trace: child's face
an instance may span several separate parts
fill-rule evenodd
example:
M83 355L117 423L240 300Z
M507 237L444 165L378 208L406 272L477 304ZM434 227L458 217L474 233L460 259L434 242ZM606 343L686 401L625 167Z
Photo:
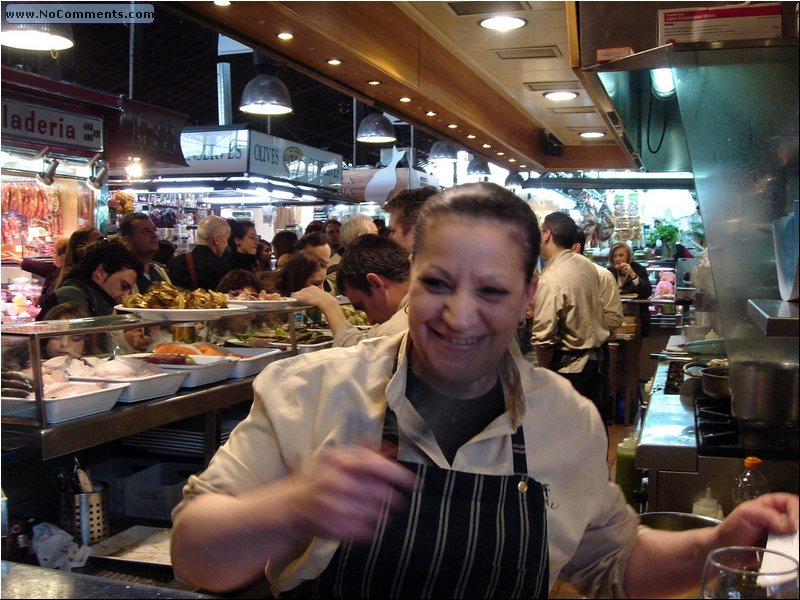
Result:
M52 358L57 356L66 355L77 357L83 354L85 347L85 337L78 335L72 335L50 338L48 339L45 345L45 353L48 358Z

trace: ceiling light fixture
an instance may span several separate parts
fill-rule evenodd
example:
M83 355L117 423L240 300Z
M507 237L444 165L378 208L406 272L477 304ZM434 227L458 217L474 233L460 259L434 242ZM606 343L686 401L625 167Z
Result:
M141 178L143 174L143 170L142 163L136 159L133 159L137 162L133 162L124 168L128 179L129 180L134 179Z
M676 90L671 68L658 68L650 71L652 92L658 99L666 100L675 96Z
M543 96L547 99L551 101L559 102L573 100L578 97L578 93L569 91L550 91L544 93Z
M246 86L243 92L239 109L244 112L251 114L274 116L291 113L293 109L289 92L285 85L274 73L274 64L266 57L254 52L255 69L257 74Z
M469 139L475 139L476 137L476 135L474 134L468 134L467 137Z
M407 97L404 96L404 97L399 98L400 102L407 103L411 102L411 98Z
M231 3L230 0L214 0L213 3L214 5L222 7L230 6Z
M356 138L358 142L371 143L388 143L396 141L396 137L394 133L394 129L391 123L387 117L381 113L376 112L366 116L359 125Z
M72 48L74 43L70 24L33 22L21 23L9 23L6 18L6 12L4 8L2 18L2 30L0 30L0 44L10 47L25 50L44 51L55 52Z
M482 144L482 147L487 149L493 147L489 144L487 143L483 143L485 144Z
M605 137L606 133L601 131L584 131L579 134L581 138L589 139L593 139Z
M505 152L501 151L496 152L496 155L499 156L504 156L505 154Z
M430 110L426 112L426 116L431 117L436 116L437 113L431 110Z
M367 82L369 83L367 84L374 86L380 85L381 82L377 80L371 80Z
M504 183L504 187L519 187L521 188L524 184L525 180L519 172L511 172L507 177Z
M447 128L454 129L458 127L458 125L454 124L448 124Z
M282 40L286 41L290 40L294 38L293 34L289 32L281 32L277 34L277 37Z
M520 28L527 25L527 20L522 18L510 16L496 16L480 20L478 24L484 28L496 31L505 32Z
M485 160L477 157L473 157L470 161L467 168L467 175L490 175L490 168L488 162Z
M334 58L327 60L328 64L329 64L333 66L337 66L341 64L341 60Z
M441 141L438 141L433 144L429 153L429 159L433 161L452 162L457 162L457 150L449 144Z
M36 174L35 178L38 184L44 187L51 187L54 182L54 177L57 169L60 163L57 159L52 158L45 171Z

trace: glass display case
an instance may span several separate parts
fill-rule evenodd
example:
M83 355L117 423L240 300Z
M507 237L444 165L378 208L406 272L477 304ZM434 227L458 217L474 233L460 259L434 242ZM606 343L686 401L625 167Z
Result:
M268 340L254 348L247 344L247 335L231 339L236 345L207 343L219 356L198 355L192 358L190 365L159 364L156 368L168 373L148 388L141 378L74 376L74 372L61 373L59 382L46 377L42 367L48 340L69 340L108 337L113 353L81 357L79 353L64 357L88 364L104 361L107 366L112 361L146 357L147 353L117 354L115 339L121 339L125 331L146 328L179 331L174 319L145 318L138 314L120 314L102 317L6 325L0 329L2 350L2 417L3 435L13 437L20 444L37 446L44 460L115 440L161 425L204 414L207 418L206 454L209 458L219 443L213 432L219 428L217 421L220 409L252 400L252 380L266 364L301 352L330 347L331 343L303 344L302 315L309 307L293 304L282 309L247 308L240 312L282 334L284 339L274 342ZM203 330L213 329L219 319L197 326ZM177 386L172 379L182 379ZM174 346L187 346L175 341Z

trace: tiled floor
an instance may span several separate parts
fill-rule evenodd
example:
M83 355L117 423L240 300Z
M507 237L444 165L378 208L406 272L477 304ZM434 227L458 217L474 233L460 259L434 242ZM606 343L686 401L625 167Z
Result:
M608 463L610 468L612 481L615 477L616 459L616 450L617 444L623 440L628 435L634 431L635 426L612 425L608 427L609 438ZM550 592L549 598L554 599L578 599L584 597L567 582L557 581Z

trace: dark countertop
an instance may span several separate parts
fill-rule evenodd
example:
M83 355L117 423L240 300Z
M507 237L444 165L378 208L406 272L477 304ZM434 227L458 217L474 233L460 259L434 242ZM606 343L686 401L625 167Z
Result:
M2 561L0 572L2 576L2 587L0 594L3 598L88 598L121 599L156 598L199 599L216 597L194 592L114 580L93 576L6 561Z

